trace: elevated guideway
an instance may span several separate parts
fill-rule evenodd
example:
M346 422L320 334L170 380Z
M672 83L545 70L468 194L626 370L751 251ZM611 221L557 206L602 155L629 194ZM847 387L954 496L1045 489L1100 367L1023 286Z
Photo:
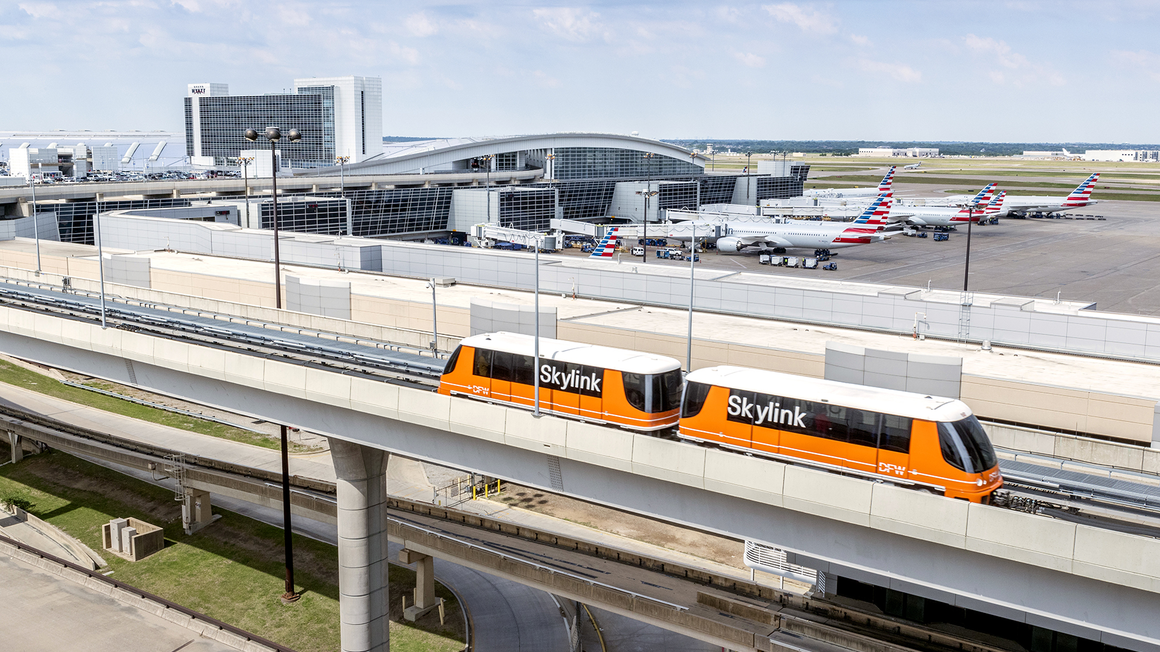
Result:
M18 305L7 301L0 308L0 350L32 360L332 435L346 459L339 467L339 524L347 517L355 541L373 534L375 503L357 489L375 483L383 450L478 472L683 524L781 547L826 574L847 577L1132 649L1145 650L1160 643L1160 541L1099 527L959 501L645 435L547 416L536 420L528 411L438 395L380 369L312 360L301 351L255 347L225 319L219 321L226 334L185 332L182 327L138 319L128 307L103 330L91 312L60 305ZM368 623L344 604L344 626L354 634Z

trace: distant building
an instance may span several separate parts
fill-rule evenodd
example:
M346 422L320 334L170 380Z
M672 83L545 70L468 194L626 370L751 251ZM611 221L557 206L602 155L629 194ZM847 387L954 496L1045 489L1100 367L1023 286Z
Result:
M855 156L874 157L939 157L939 148L923 148L919 147L903 148L874 147L872 148L859 148L859 153Z
M1114 162L1160 162L1160 150L1086 150L1083 159L1089 161Z
M263 138L255 144L245 140L244 131L252 128L260 132L269 126L277 126L285 133L294 127L302 133L303 139L293 144L285 138L278 143L283 165L294 168L334 166L336 156L349 156L351 163L364 161L382 153L382 87L380 77L339 77L294 79L294 94L279 94L230 96L227 84L214 83L190 84L184 99L186 152L194 166L235 165L241 150L262 149Z
M57 147L54 142L52 147L34 148L24 145L9 150L9 175L27 178L67 177L82 178L89 172L88 149L83 143L75 146Z

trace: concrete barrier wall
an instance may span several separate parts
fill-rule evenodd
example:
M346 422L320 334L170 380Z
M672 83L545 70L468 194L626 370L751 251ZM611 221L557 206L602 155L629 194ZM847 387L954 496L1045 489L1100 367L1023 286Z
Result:
M603 434L608 445L592 446L593 425L549 416L535 419L527 411L485 404L306 367L224 351L218 357L206 357L193 345L7 308L0 308L0 330L35 339L105 354L323 404L362 411L416 425L432 427L564 458L577 454L587 464L627 470L631 473L819 516L1074 575L1160 593L1160 541L988 506L946 499L888 485L841 477L807 468L610 429Z

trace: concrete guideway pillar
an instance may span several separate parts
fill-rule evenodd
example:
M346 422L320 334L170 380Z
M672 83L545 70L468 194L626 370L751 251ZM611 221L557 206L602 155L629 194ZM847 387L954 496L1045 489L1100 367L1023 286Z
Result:
M20 435L13 431L8 431L7 434L11 452L11 462L14 463L21 461L23 458L22 444Z
M404 613L404 619L413 622L439 606L440 602L435 595L433 560L431 556L419 553L405 548L399 552L399 560L401 564L415 564L417 576L416 581L415 600L414 604L405 608Z
M389 652L387 533L385 478L389 456L386 452L330 437L331 454L336 473L338 536L341 642L342 652Z

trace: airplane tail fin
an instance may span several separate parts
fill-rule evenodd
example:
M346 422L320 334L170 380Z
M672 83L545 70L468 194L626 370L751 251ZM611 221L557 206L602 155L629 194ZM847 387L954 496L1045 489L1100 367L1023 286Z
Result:
M891 166L889 170L880 183L878 187L878 192L881 194L885 194L892 197L892 184L895 174L896 166Z
M618 228L614 227L608 230L601 241L594 249L590 257L599 258L611 258L614 254L616 250L619 238L618 233Z
M854 224L884 227L887 223L892 203L892 198L889 194L885 193L878 196L854 222Z
M1099 177L1099 173L1093 173L1092 175L1071 192L1064 202L1064 205L1083 206L1090 202L1092 192Z
M996 214L1000 212L1006 195L1006 191L1002 191L988 203L985 209L985 214L990 215Z
M976 205L976 206L988 204L993 198L997 184L995 181L986 186L975 195L969 203Z

